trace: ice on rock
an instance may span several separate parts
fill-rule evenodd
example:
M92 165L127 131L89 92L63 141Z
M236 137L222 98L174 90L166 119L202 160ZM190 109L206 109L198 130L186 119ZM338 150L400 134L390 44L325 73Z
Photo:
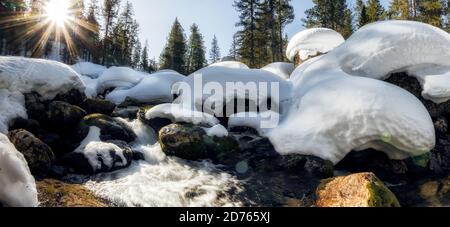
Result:
M176 104L162 104L152 108L146 112L145 117L149 120L159 118L169 119L173 122L180 122L191 123L197 125L215 126L220 122L213 116L209 114L184 108L180 105Z
M21 153L17 151L13 144L8 139L5 135L0 133L0 202L7 206L18 207L35 207L38 205L38 201L35 181L30 172L27 162Z
M294 70L295 68L293 63L277 62L276 63L272 63L260 69L265 70L271 72L276 75L284 79L289 79L291 74Z
M173 87L177 82L184 81L186 77L174 71L169 70L165 71L161 71L147 76L143 79L135 86L129 89L115 90L107 95L106 99L114 103L119 104L123 102L128 97L132 98L139 101L143 103L152 103L156 104L163 103L168 103L172 102L174 96L172 93Z
M127 67L112 67L103 72L103 74L98 78L97 87L97 92L100 94L104 92L109 89L129 89L133 87L139 83L145 77L149 75L143 72L139 72Z
M90 62L81 62L71 66L75 71L81 75L89 77L93 79L95 79L102 75L105 70L106 72L107 68L105 66L94 64Z
M11 91L20 92L23 94L33 92L35 92L41 95L44 100L53 99L58 94L66 92L72 89L78 89L83 92L85 88L77 73L70 67L64 64L54 61L16 57L0 57L0 89L6 89Z
M335 31L327 28L311 28L298 33L291 39L287 47L287 51L286 53L289 60L293 61L296 55L300 54L300 57L303 61L307 59L320 53L324 54L332 50L338 46L345 42L345 40L342 35Z

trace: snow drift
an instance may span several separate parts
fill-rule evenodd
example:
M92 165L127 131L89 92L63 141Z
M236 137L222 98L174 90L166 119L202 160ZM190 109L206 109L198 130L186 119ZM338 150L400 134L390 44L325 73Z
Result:
M284 79L289 79L291 74L294 70L295 68L293 63L277 62L273 63L272 63L262 68L261 69L272 73Z

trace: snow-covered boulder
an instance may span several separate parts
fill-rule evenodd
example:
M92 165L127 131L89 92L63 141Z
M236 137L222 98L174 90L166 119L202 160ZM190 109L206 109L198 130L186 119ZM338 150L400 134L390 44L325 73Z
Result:
M27 112L25 108L25 103L24 96L19 92L12 92L6 89L0 89L0 107L1 105L0 112L0 133L7 133L9 126L9 122L15 118L19 117L23 118L27 118Z
M155 104L168 103L172 102L174 96L172 92L174 84L181 81L185 81L186 77L176 72L172 71L161 71L150 75L141 80L137 85L129 89L115 90L107 95L106 99L114 103L119 104L125 101L127 97L133 99L142 103Z
M223 67L235 69L249 69L249 67L243 63L236 61L219 61L221 62L214 63L208 66L209 67Z
M94 64L90 62L81 62L71 66L75 71L81 75L89 77L93 79L95 79L102 75L105 70L107 69L105 66Z
M346 42L327 54L306 61L292 73L291 78L293 85L292 107L280 126L270 131L268 135L278 152L285 154L294 153L312 155L337 163L351 151L372 148L384 152L392 159L403 159L413 156L419 156L432 150L436 143L434 126L430 115L425 107L415 96L396 86L371 78L382 79L391 73L401 71L413 66L425 66L434 70L450 64L448 48L448 34L434 27L416 22L398 21L388 21L371 24L358 31Z
M386 79L391 73L398 72L407 72L409 75L416 76L423 87L422 96L437 103L447 102L450 98L450 34L440 29L430 25L422 23L410 21L384 21L366 25L354 34L342 45L337 48L329 54L328 59L334 59L342 69L342 70L351 75L368 77L378 79Z
M35 181L31 174L27 164L22 154L17 151L14 146L5 135L0 133L0 203L8 206L29 207L36 207L38 203Z
M310 58L318 55L327 53L335 48L345 42L345 40L342 35L335 31L327 28L312 28L300 32L293 37L288 44L286 53L289 60L299 63L303 62ZM296 57L299 60L295 60Z
M196 110L214 114L219 117L228 117L229 112L224 113L224 107L229 106L237 100L248 100L251 104L248 106L240 106L237 108L249 108L254 110L247 110L255 113L257 108L266 107L271 104L272 109L277 112L282 112L286 110L291 96L292 83L268 71L259 69L232 68L221 66L210 66L199 70L189 76L185 83L178 87L181 94L177 102L188 108L192 108Z
M272 63L260 69L265 70L273 73L278 76L279 76L284 79L289 79L291 74L294 70L295 68L293 63L277 62L276 63Z
M98 78L97 85L97 94L101 94L110 89L129 89L133 87L139 83L144 77L148 76L148 74L141 72L139 72L127 67L112 67L103 72L103 74Z

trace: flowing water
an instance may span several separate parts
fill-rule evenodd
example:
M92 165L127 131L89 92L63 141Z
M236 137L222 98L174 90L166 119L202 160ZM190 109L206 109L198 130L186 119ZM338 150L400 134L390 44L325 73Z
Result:
M159 144L156 141L156 136L154 131L137 120L131 122L121 119L132 127L138 137L136 142L133 146L133 150L141 152L145 156L145 161L136 161L128 168L110 173L103 173L91 177L83 176L70 176L68 180L81 182L99 197L108 201L117 206L142 206L161 207L184 206L240 206L242 205L234 195L241 191L240 182L235 177L221 170L216 166L209 162L189 162L176 158L166 156L162 151Z

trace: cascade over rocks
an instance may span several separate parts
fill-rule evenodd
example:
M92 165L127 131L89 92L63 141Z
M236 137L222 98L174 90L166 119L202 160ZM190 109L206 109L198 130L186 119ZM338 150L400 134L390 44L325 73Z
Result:
M115 140L119 140L124 141L128 143L133 142L137 137L131 128L122 122L110 117L106 115L98 114L92 114L83 118L80 123L76 132L76 136L80 141L86 137L89 131L89 127L94 126L100 128L101 132L100 137L102 141Z

